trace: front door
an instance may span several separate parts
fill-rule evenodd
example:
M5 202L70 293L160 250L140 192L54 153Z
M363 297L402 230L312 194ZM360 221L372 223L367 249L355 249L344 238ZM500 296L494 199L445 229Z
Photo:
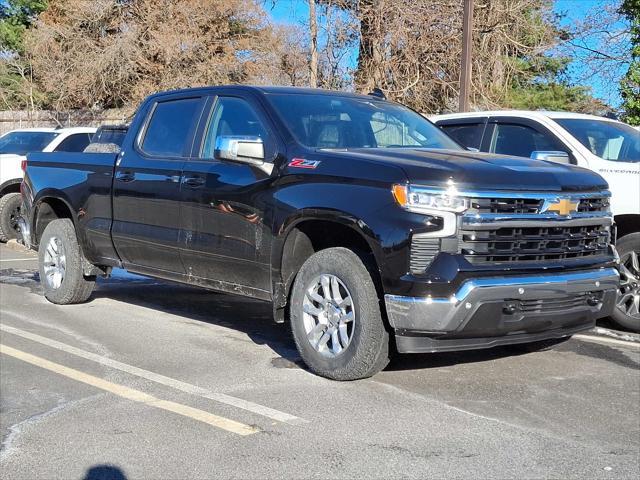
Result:
M185 271L179 254L180 210L180 189L183 164L191 149L193 136L204 104L203 98L168 98L152 105L135 144L124 150L125 154L119 157L114 175L113 198L113 219L112 234L114 245L126 268L136 271L152 270L181 273Z
M252 165L216 158L215 151L216 139L220 136L240 136L259 137L264 141L265 160L269 161L273 156L275 139L267 120L263 115L259 106L244 98L229 96L220 96L212 100L211 113L201 135L201 144L196 153L197 158L189 159L184 166L182 186L182 229L183 242L182 258L188 274L217 289L267 298L271 289L270 278L270 211L267 201L269 196L264 193L271 183L271 177L262 170Z

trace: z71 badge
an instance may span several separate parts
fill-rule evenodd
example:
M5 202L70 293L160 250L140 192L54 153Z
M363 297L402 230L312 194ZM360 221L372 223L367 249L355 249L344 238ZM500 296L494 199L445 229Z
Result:
M290 167L298 168L313 169L317 168L321 162L321 161L308 160L299 158L295 158L287 165Z

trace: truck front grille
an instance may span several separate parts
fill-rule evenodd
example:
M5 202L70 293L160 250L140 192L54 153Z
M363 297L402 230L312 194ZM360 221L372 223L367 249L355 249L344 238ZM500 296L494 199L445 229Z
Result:
M451 254L460 254L471 264L488 268L493 266L514 267L524 264L529 268L548 265L573 265L585 259L591 258L598 262L598 257L608 258L613 254L610 247L612 219L609 207L610 191L591 192L508 192L492 191L458 192L459 196L469 199L469 207L462 216L457 218L457 235L453 237L434 238L433 231L427 235L418 233L412 236L409 266L411 273L418 274L424 273L441 250Z
M541 213L545 203L544 198L535 198L520 196L511 198L498 195L492 196L487 195L485 196L480 196L470 199L471 212L479 214L501 214L505 215L516 214L537 214ZM578 197L574 200L579 201L577 211L578 213L591 212L608 212L609 208L609 196L602 194L592 194L582 197ZM573 197L577 197L574 193Z
M607 254L610 237L610 232L607 224L564 227L560 226L540 226L505 228L495 228L487 230L461 230L459 238L460 251L469 262L476 264L480 263L542 261L560 260Z

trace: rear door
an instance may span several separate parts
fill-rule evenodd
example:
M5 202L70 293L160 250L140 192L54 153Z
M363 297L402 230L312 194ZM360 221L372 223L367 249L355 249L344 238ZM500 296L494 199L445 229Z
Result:
M113 186L113 219L112 236L117 252L128 269L143 272L147 270L181 273L185 271L179 254L180 210L180 185L183 165L191 150L194 136L205 101L202 96L184 96L163 96L149 106L145 119L132 145L127 145L116 164Z
M470 117L472 118L441 120L436 123L441 129L464 147L481 150L483 136L486 128L487 117Z
M188 274L198 278L217 289L245 293L258 297L269 298L271 288L270 277L270 234L271 217L269 197L265 192L271 184L271 177L260 169L248 164L217 158L215 151L216 139L221 136L236 136L259 137L264 141L265 161L271 161L275 154L277 142L274 129L257 101L250 96L235 96L231 93L211 98L206 120L198 136L193 157L185 163L181 190L182 198L182 258Z

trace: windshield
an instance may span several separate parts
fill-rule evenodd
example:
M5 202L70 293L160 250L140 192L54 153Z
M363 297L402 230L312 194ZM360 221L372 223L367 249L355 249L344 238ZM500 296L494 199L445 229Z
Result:
M420 115L405 107L385 101L354 97L343 97L331 95L287 94L274 94L268 96L274 107L297 140L304 145L311 148L400 148L407 147L442 148L460 150L461 146Z
M13 154L24 155L30 152L42 151L52 140L58 136L58 133L52 132L42 132L22 131L20 132L10 132L0 138L0 154Z
M593 154L605 160L625 162L640 162L640 132L625 124L593 119L557 119L553 119L573 136Z

